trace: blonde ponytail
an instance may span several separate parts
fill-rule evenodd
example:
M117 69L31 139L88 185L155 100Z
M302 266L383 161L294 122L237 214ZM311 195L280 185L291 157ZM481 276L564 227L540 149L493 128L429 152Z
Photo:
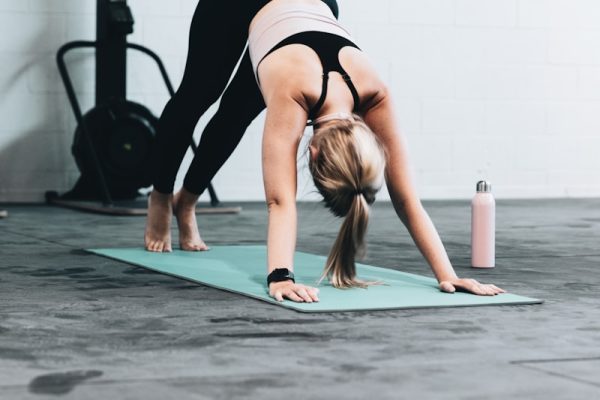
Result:
M369 211L369 207L362 195L355 195L350 209L342 225L328 257L324 271L321 280L328 277L332 285L339 288L356 287L366 287L369 283L361 281L356 278L356 272L355 259L363 256L365 252L365 245L364 240L368 225Z
M315 185L324 198L325 205L338 217L345 217L339 233L328 257L321 280L327 278L333 286L339 288L366 287L376 282L367 282L357 279L355 260L364 256L366 248L365 241L369 218L370 206L374 201L376 193L382 185L385 160L382 148L375 136L360 119L350 121L346 120L337 120L316 131L311 144L316 152L309 164Z

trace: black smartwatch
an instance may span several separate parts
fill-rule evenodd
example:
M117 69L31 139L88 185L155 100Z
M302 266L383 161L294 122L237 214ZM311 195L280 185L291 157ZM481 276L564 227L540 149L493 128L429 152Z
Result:
M293 272L286 268L277 268L270 273L267 278L267 286L268 286L273 282L280 282L288 280L290 280L295 283L295 280Z

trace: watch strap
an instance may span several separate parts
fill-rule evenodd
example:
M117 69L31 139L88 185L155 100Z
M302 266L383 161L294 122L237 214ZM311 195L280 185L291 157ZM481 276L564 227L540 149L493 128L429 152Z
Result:
M284 281L289 280L293 281L295 284L295 279L294 274L292 271L287 268L278 268L276 269L275 269L268 275L267 280L267 285L270 285L270 283L275 282L280 282Z

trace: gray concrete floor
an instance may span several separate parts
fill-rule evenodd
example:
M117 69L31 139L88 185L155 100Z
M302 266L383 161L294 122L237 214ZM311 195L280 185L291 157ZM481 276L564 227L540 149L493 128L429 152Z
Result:
M244 297L193 284L81 252L85 247L140 246L145 218L101 216L42 206L5 206L10 216L0 221L0 399L64 398L69 399L336 399L599 399L600 391L600 200L498 201L497 269L486 271L469 269L469 202L425 202L459 275L494 283L515 293L545 299L544 305L409 310L355 313L301 314ZM381 202L374 209L369 237L368 263L426 275L432 275L389 205ZM244 204L241 215L205 216L199 220L206 240L213 244L264 243L267 214L262 204ZM298 249L326 255L340 224L318 204L301 204Z

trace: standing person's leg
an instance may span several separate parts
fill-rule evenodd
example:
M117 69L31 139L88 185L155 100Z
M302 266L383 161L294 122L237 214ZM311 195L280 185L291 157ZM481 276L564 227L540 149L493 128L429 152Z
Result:
M258 116L265 107L264 101L255 79L248 51L246 51L236 74L224 93L217 112L209 122L203 131L197 152L187 172L182 190L174 196L175 214L178 222L180 247L185 250L203 250L207 249L199 234L195 212L195 208L199 195L203 193L219 170L236 148L250 123Z
M198 148L198 152L189 168L184 181L184 188L192 193L199 195L206 189L213 178L232 153L239 143L248 126L266 107L262 95L255 79L248 50L240 63L239 69L224 93L217 111L204 130Z
M233 5L229 1L217 0L200 0L193 17L190 29L188 55L183 80L175 95L166 105L159 122L153 150L153 179L154 189L150 196L147 222L145 234L145 246L149 251L171 251L170 224L172 212L172 194L175 178L184 155L192 139L193 132L200 117L220 96L226 85L247 41L248 27L251 18L268 0L239 0Z

